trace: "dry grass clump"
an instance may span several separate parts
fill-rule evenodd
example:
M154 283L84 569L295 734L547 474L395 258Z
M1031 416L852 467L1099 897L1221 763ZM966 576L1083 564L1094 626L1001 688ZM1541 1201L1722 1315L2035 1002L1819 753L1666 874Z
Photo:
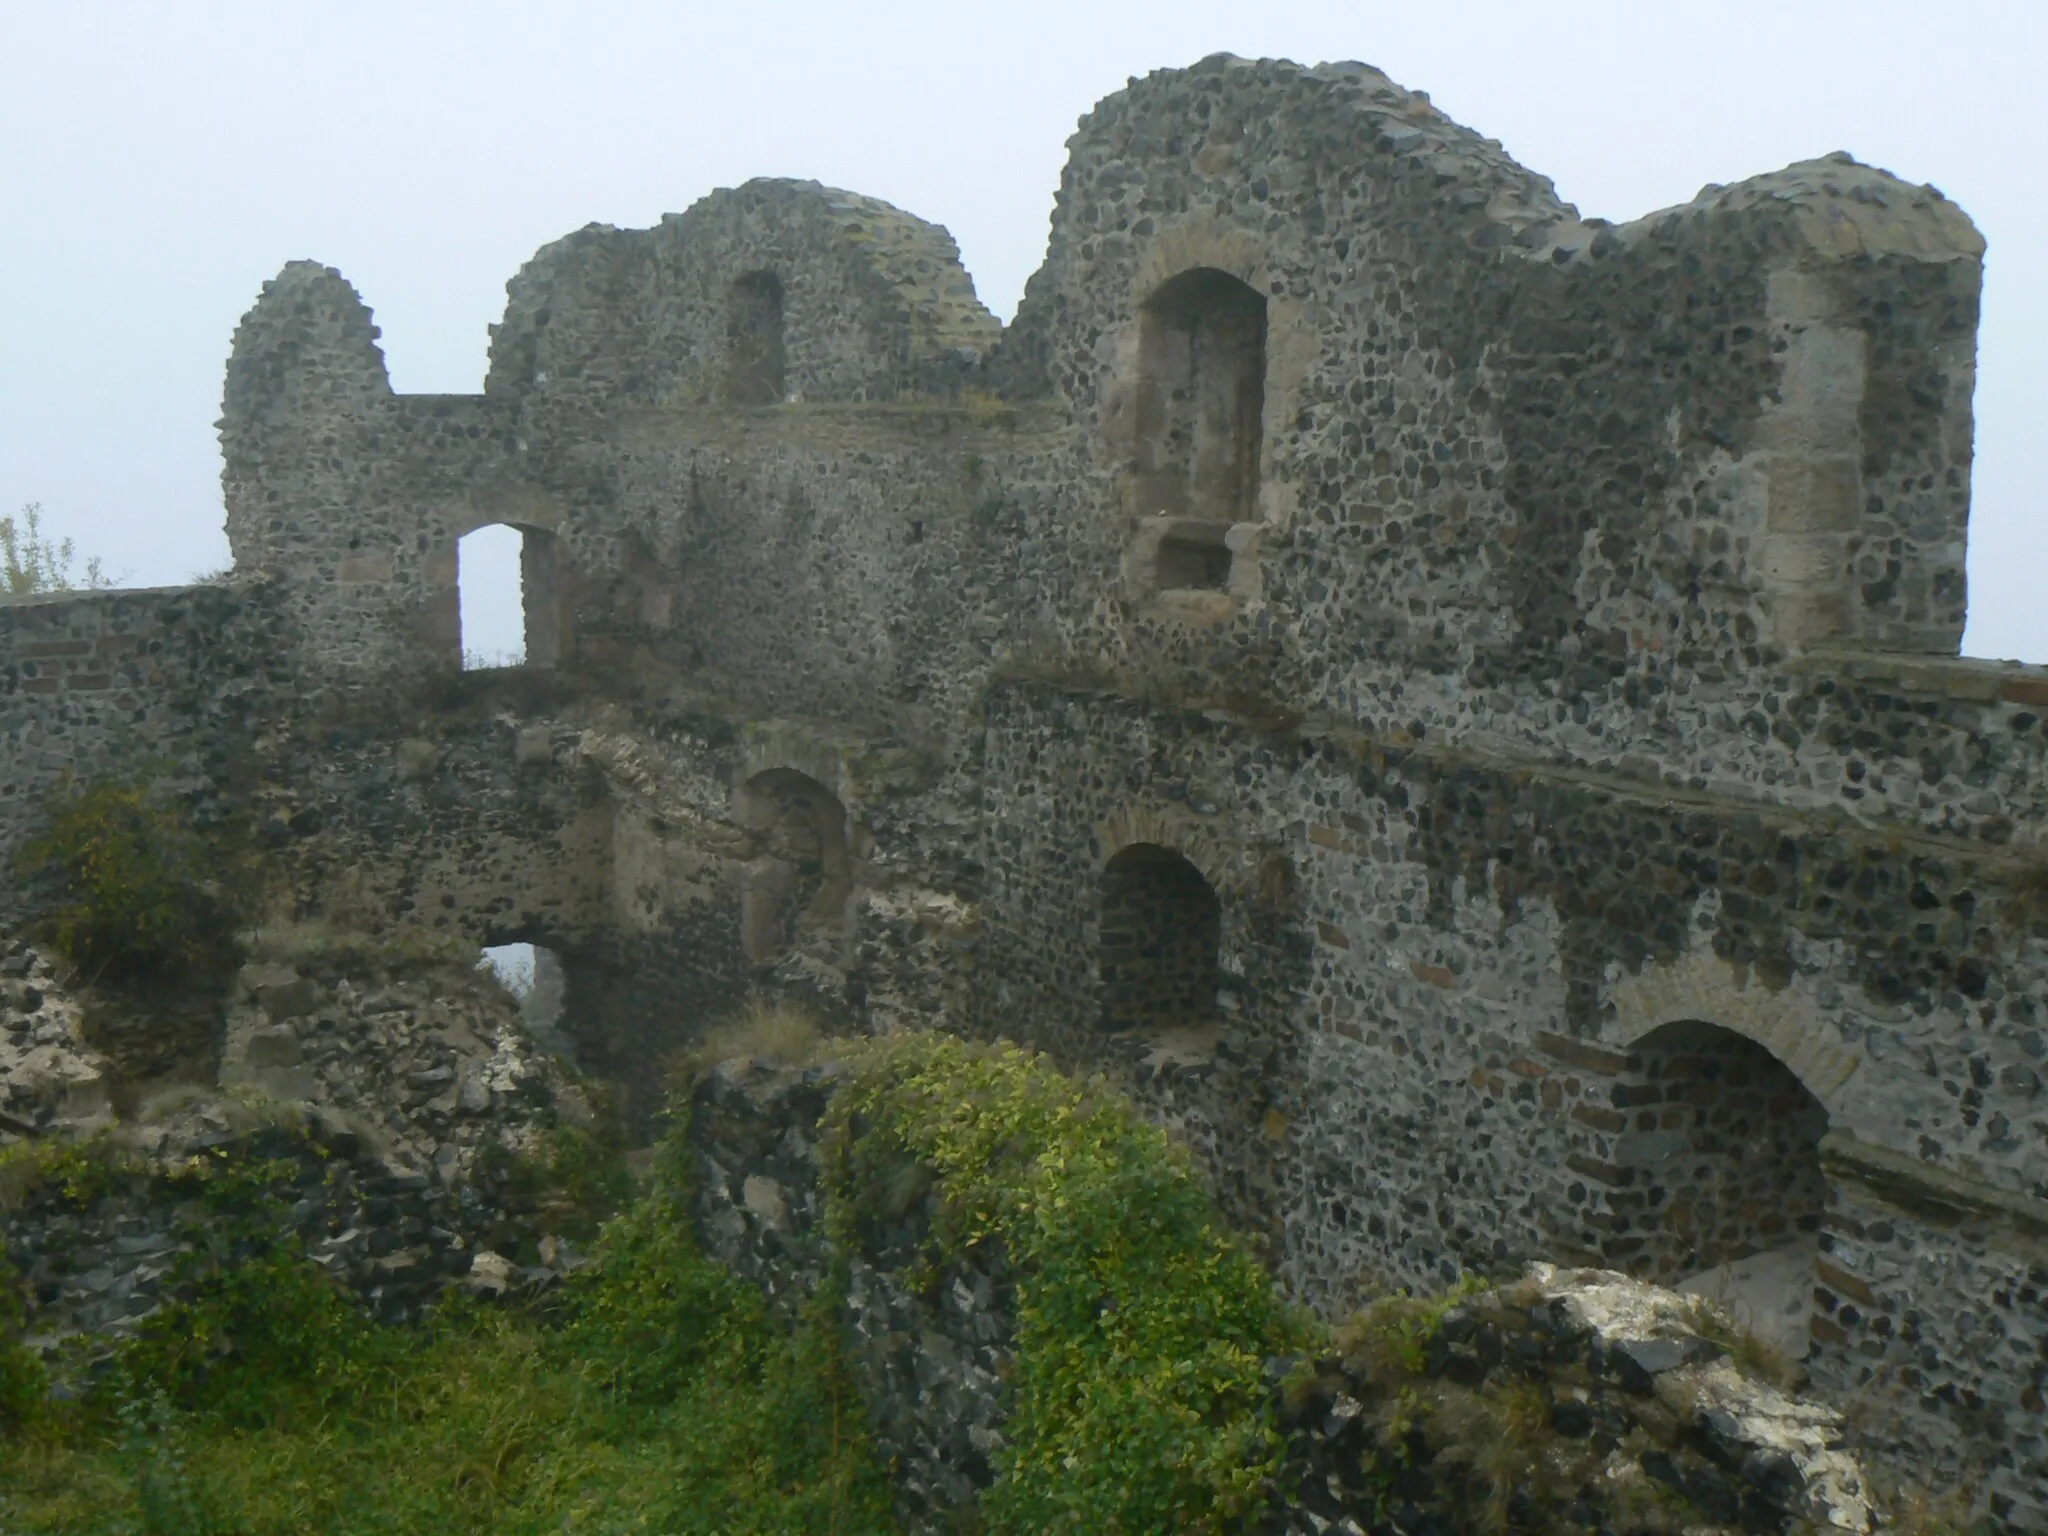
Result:
M806 1066L816 1062L827 1039L815 1015L801 1005L782 999L754 998L733 1018L708 1030L697 1044L670 1057L665 1074L671 1095L685 1099L712 1069L725 1062L746 1058L793 1066Z
M1700 1337L1724 1351L1745 1374L1766 1381L1784 1391L1796 1391L1806 1380L1803 1367L1775 1346L1754 1334L1706 1297L1688 1297L1684 1324Z

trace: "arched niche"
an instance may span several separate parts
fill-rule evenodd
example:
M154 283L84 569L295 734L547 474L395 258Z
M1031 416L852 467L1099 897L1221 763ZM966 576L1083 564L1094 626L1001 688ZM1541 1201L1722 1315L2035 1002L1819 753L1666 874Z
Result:
M1714 1300L1758 1336L1795 1359L1807 1351L1816 1263L1829 1190L1818 1147L1829 1126L1828 1110L1791 1069L1766 1047L1731 1029L1698 1020L1678 1020L1651 1030L1629 1046L1631 1069L1616 1083L1615 1102L1628 1124L1614 1139L1614 1161L1623 1183L1608 1195L1608 1205L1625 1220L1615 1228L1614 1246L1620 1266L1669 1286Z
M1101 1024L1105 1030L1159 1033L1212 1024L1217 1017L1222 910L1218 894L1199 868L1172 847L1140 841L1124 847L1109 860L1102 873L1098 942Z
M730 404L760 406L778 404L785 399L787 360L784 314L784 291L782 281L770 271L755 271L740 276L729 287L726 298L725 393Z
M771 768L748 777L735 797L735 819L760 839L760 852L742 871L741 942L750 962L770 966L796 951L820 945L836 950L846 931L854 884L848 820L843 803L819 781L792 768Z

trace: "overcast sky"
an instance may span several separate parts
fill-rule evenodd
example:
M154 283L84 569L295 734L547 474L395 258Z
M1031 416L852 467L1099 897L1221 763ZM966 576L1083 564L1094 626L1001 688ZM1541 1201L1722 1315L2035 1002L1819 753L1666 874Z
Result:
M2048 147L2040 80L2048 58L2048 0L1597 0L1380 4L1315 0L860 4L493 3L0 0L0 512L39 500L52 524L137 584L169 583L226 565L214 427L229 336L264 281L294 257L337 265L374 307L398 390L476 391L505 282L537 246L589 221L640 226L756 174L809 177L882 197L952 230L985 303L1006 319L1043 254L1052 196L1075 119L1129 77L1215 53L1368 61L1504 145L1587 214L1623 221L1722 183L1838 149L1946 191L1989 238L1978 391L1969 653L2048 661L2048 552L2041 536L2042 364L2048 353L2048 201L2037 185Z

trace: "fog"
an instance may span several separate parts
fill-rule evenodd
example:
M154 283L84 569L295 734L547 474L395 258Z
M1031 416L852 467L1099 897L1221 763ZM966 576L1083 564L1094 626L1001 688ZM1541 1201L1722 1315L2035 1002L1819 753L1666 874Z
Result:
M343 6L74 4L13 5L0 23L0 283L11 317L0 353L0 512L39 501L49 522L131 584L170 583L226 565L214 425L230 334L262 284L287 260L309 256L342 269L377 312L395 387L405 391L476 391L505 282L539 245L590 221L639 226L757 174L809 177L882 197L951 229L986 303L1007 317L1044 252L1050 203L1076 117L1131 76L1214 53L1369 61L1505 146L1587 214L1623 221L1723 183L1837 149L1941 188L1973 216L1990 241L1981 343L1968 652L2048 661L2048 615L2035 510L2048 319L2048 216L2035 184L2046 137L2031 88L2048 51L2048 7L2031 0L1576 4L1177 3L984 5L365 3ZM477 572L473 637L482 651L516 647L516 583Z

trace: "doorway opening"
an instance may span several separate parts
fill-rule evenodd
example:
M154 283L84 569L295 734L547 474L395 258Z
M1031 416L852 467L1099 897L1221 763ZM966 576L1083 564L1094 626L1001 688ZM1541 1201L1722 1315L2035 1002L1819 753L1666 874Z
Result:
M537 1042L552 1054L575 1065L575 1044L563 1028L566 976L560 956L550 947L525 942L484 947L477 968L490 971L518 1003L522 1023Z
M1827 1204L1827 1181L1818 1149L1830 1121L1826 1109L1784 1063L1763 1046L1727 1028L1699 1021L1680 1021L1653 1030L1630 1049L1640 1066L1627 1087L1629 1129L1615 1139L1617 1163L1632 1176L1629 1187L1610 1196L1610 1204L1636 1207L1627 1224L1634 1229L1624 1267L1680 1291L1714 1300L1757 1336L1795 1360L1807 1354L1819 1237Z

